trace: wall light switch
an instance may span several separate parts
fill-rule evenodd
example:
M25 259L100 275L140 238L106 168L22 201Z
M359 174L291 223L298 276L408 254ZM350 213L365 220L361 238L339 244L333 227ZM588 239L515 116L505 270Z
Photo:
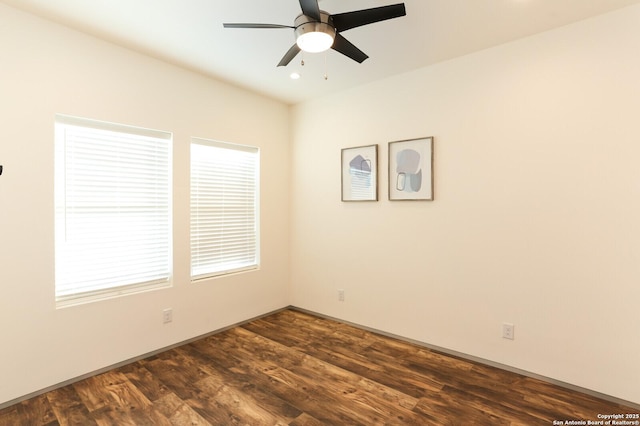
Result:
M163 322L164 324L172 322L172 309L170 308L168 308L163 310Z

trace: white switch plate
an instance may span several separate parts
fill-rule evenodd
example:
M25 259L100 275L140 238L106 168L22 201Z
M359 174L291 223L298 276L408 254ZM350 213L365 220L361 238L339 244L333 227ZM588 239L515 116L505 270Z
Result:
M163 322L164 324L172 322L172 309L170 308L168 308L163 310Z

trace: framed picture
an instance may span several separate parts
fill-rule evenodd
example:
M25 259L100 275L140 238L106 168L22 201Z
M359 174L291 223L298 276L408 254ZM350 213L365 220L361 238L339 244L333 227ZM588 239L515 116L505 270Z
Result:
M360 147L348 148L342 149L341 156L341 182L342 186L341 197L342 201L378 201L378 186L377 145L369 145Z
M433 187L433 137L415 139L399 141L389 143L389 200L395 201L406 200L434 200Z

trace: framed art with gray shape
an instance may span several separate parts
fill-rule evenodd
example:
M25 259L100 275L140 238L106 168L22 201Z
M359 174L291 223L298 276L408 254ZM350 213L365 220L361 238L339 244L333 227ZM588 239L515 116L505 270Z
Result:
M378 201L378 186L377 145L364 146L342 149L341 154L341 185L342 183L341 197L342 201Z
M434 200L433 187L433 136L415 139L390 142L388 155L389 163L389 200L395 201L406 200Z

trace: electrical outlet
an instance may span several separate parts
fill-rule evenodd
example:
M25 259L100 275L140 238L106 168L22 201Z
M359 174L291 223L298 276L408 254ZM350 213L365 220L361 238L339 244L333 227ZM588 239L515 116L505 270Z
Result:
M345 293L344 289L339 289L338 292L338 300L342 302L346 301L345 300Z
M171 308L168 308L163 310L163 322L164 324L172 322L173 317Z
M514 340L514 325L509 323L503 323L502 328L502 337L505 339Z

